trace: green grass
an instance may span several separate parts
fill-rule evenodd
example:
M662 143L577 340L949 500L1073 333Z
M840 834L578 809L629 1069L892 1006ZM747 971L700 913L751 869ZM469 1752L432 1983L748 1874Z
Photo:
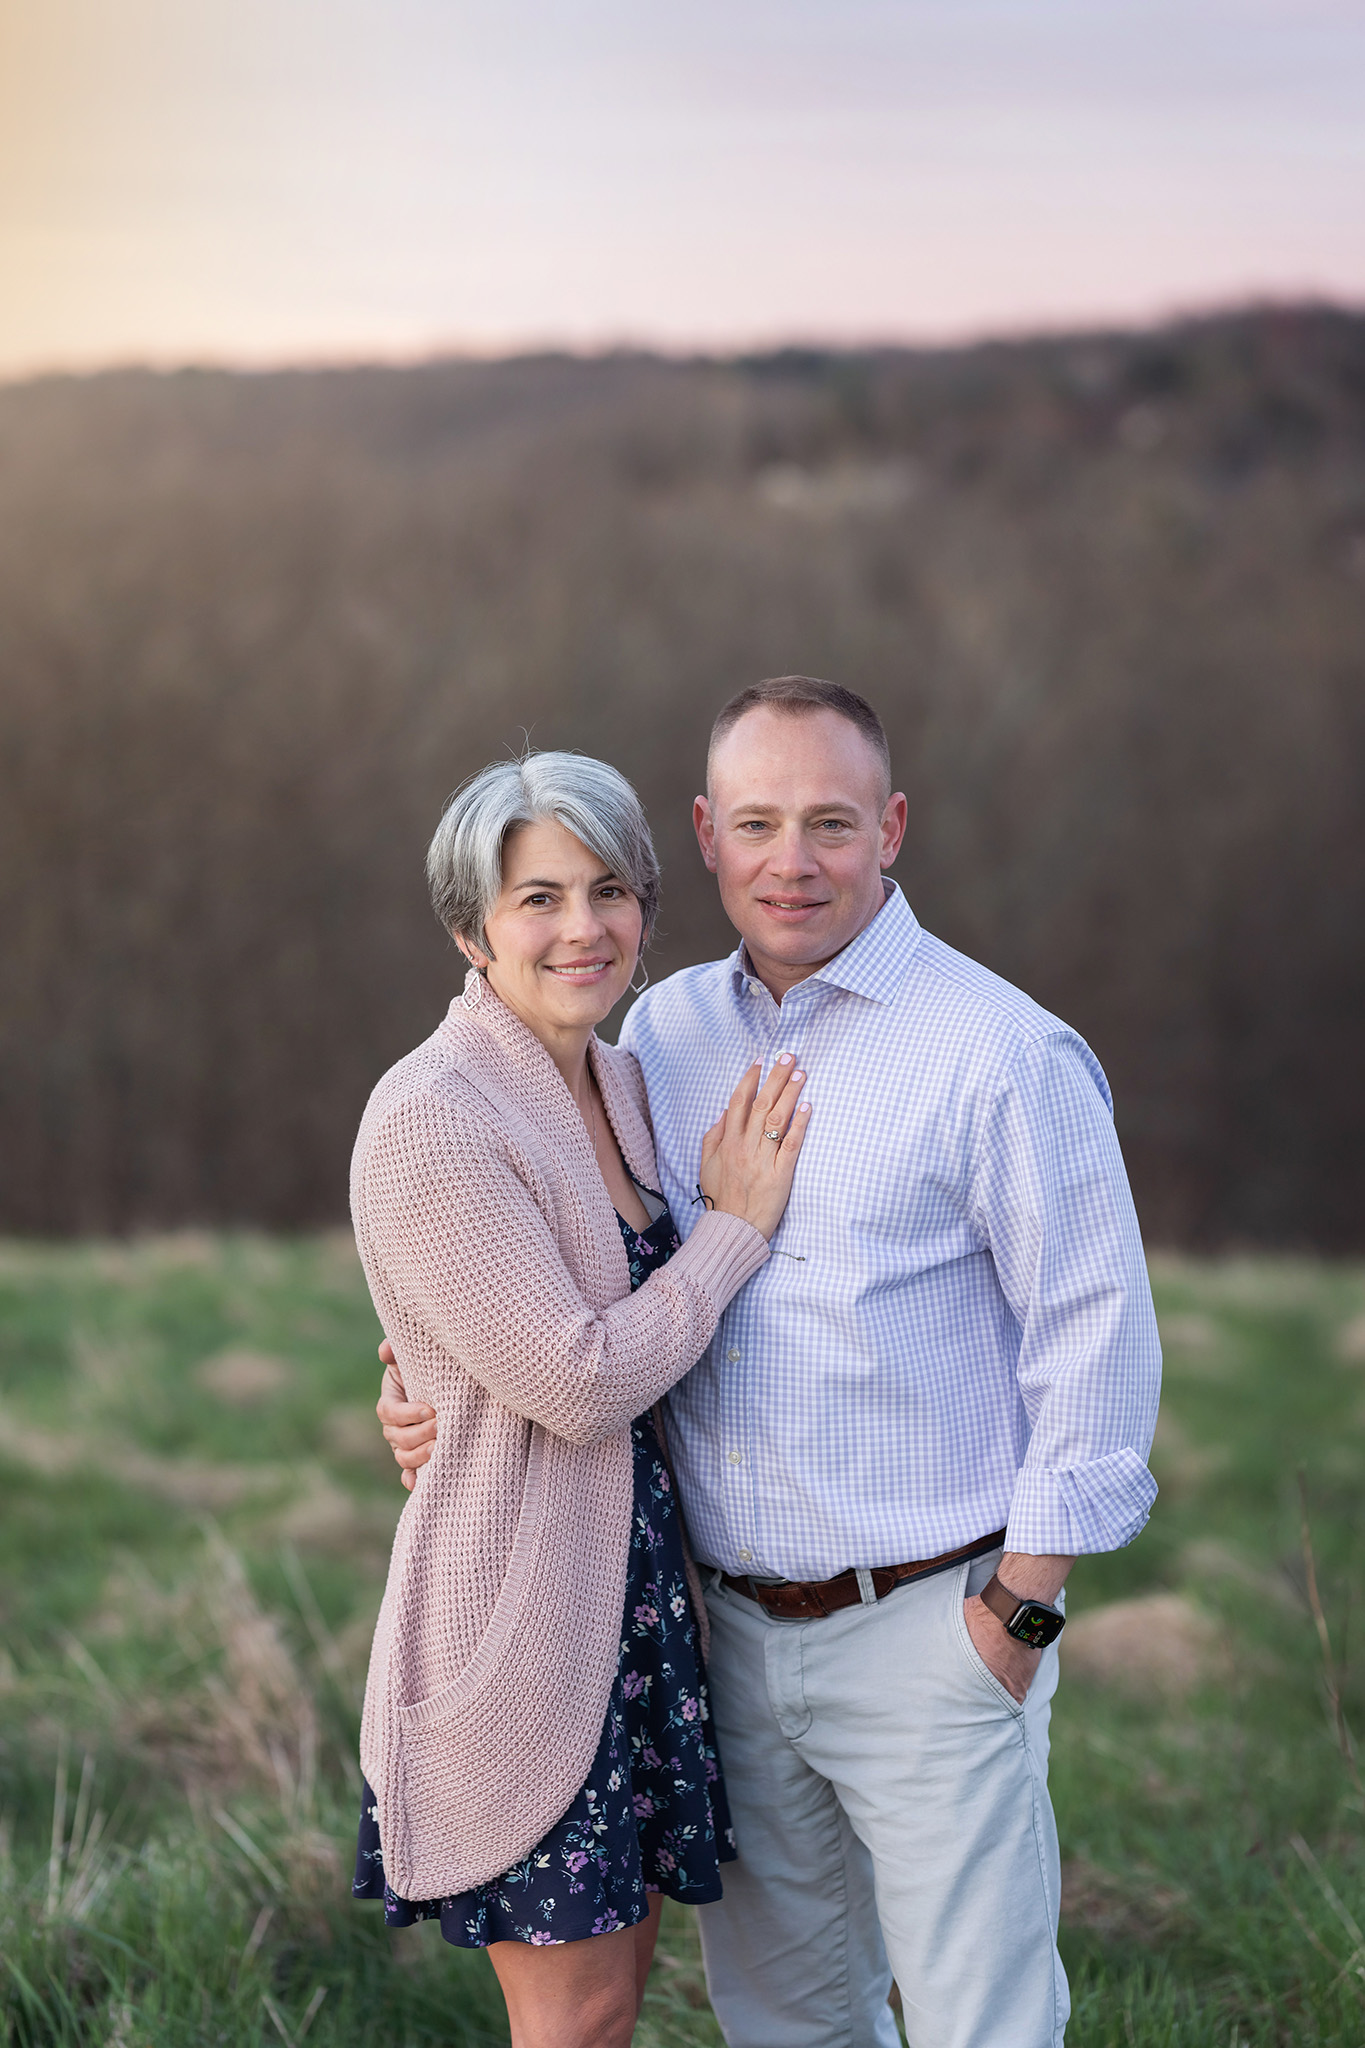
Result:
M372 1419L378 1333L348 1241L185 1236L130 1246L0 1247L0 2017L14 2045L359 2044L505 2042L500 2003L485 1957L449 1950L429 1926L393 1939L346 1895L355 1810L356 1703L400 1492ZM1164 1490L1149 1530L1127 1553L1082 1562L1072 1579L1073 1663L1054 1716L1053 1780L1067 1870L1063 1944L1075 1996L1072 2048L1244 2048L1266 2043L1360 2048L1365 2032L1365 1807L1329 1694L1336 1685L1346 1726L1365 1722L1360 1591L1365 1581L1365 1271L1292 1260L1159 1262L1154 1275L1168 1352L1167 1398L1155 1465ZM1155 1593L1181 1596L1194 1614L1188 1667L1155 1685L1138 1630L1103 1675L1080 1676L1086 1611ZM716 2043L688 1914L672 1908L639 2039L646 2048ZM1298 1473L1303 1472L1330 1664L1307 1597Z

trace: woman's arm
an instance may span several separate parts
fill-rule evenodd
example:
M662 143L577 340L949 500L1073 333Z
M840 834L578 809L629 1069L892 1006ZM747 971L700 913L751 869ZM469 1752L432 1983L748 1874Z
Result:
M496 1132L480 1121L428 1096L394 1105L371 1136L357 1187L358 1231L387 1280L404 1318L428 1334L502 1404L574 1442L592 1443L615 1433L683 1375L707 1347L723 1307L769 1256L764 1233L740 1216L713 1212L701 1217L681 1251L635 1293L596 1313L584 1300L561 1258L548 1221ZM415 1386L409 1369L406 1391L435 1397L440 1389Z

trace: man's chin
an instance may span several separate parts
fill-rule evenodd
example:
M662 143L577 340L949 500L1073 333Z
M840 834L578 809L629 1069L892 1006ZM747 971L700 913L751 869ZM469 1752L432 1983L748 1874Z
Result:
M751 951L786 967L818 966L833 956L846 942L833 933L825 922L793 925L765 918L759 920L745 937Z

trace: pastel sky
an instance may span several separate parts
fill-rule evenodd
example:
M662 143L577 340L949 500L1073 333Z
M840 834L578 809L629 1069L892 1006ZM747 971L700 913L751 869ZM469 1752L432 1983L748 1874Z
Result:
M926 339L1159 315L1256 296L1323 295L1365 304L1365 0L690 0L683 6L651 0L0 0L0 374L132 360L271 362L565 343L724 347L786 339Z

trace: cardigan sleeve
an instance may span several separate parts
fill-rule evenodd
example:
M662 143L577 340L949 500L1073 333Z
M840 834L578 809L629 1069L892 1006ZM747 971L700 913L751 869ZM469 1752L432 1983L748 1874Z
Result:
M357 1231L382 1269L402 1309L501 1404L574 1443L591 1444L616 1433L684 1375L707 1348L724 1306L770 1255L763 1235L739 1217L706 1214L673 1259L632 1294L598 1312L585 1300L561 1256L545 1214L504 1143L487 1125L425 1094L392 1105L371 1134L356 1182Z

